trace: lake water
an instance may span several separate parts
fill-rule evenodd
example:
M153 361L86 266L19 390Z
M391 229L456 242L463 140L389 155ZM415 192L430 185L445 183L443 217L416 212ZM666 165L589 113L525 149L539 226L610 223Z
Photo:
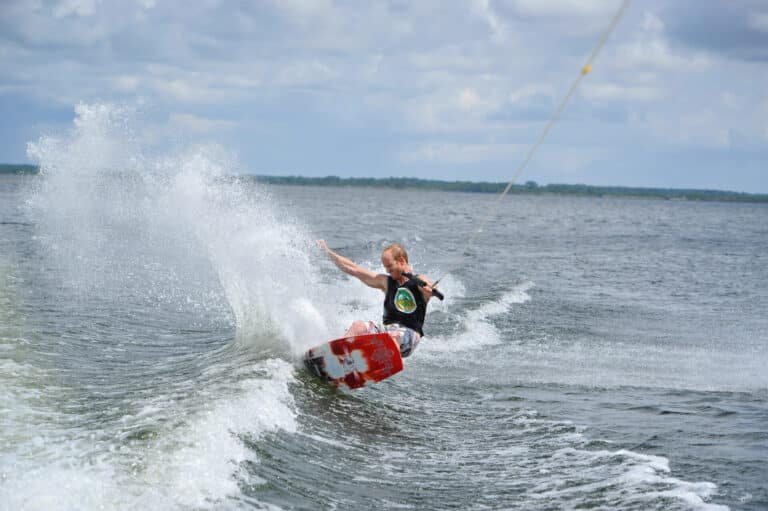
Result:
M220 178L227 167L215 152L199 150L149 157L112 128L84 118L71 133L34 143L30 151L47 171L38 177L0 176L0 508L5 509L582 509L768 509L768 206L762 205L542 196L508 196L480 234L472 235L496 198L490 195L349 188L270 187ZM424 339L401 373L380 384L354 392L335 391L314 380L298 363L304 349L340 335L353 319L380 319L382 294L340 273L313 243L318 238L359 263L379 271L381 249L394 240L405 244L416 271L440 279L446 302L430 301Z

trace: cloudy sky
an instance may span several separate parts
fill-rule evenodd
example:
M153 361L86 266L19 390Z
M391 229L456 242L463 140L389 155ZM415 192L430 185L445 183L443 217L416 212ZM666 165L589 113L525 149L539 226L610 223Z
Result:
M619 6L619 0L252 0L0 0L0 162L26 162L26 143L72 125L75 104L104 102L137 106L151 125L155 145L214 141L237 156L242 170L259 174L321 176L408 176L449 180L508 181L562 99ZM721 189L768 193L768 3L764 0L634 0L561 119L520 180L536 182Z

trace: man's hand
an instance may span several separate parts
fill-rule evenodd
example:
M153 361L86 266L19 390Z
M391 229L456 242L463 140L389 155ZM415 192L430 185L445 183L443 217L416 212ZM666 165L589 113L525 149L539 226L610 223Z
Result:
M432 282L426 277L420 274L417 278L423 285L420 284L420 289L424 298L427 303L431 299L433 295Z

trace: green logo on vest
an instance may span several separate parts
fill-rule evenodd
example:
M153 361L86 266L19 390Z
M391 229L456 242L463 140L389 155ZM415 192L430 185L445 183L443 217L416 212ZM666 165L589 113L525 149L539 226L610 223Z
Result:
M394 304L398 311L409 314L414 312L416 310L417 306L415 299L412 293L409 289L405 288L399 288L396 293L394 299Z

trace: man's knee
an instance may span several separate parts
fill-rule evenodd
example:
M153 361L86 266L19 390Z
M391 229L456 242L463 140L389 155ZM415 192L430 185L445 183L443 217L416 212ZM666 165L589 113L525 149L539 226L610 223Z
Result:
M347 331L347 336L361 335L369 333L369 322L363 321L354 321Z

